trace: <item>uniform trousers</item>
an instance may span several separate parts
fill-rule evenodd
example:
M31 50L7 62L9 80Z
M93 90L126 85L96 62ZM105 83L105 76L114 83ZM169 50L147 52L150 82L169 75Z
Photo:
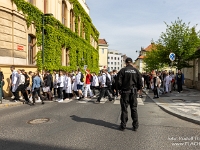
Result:
M138 120L137 105L137 94L131 93L123 93L122 92L120 101L121 107L121 127L124 128L125 128L128 120L128 109L127 111L128 105L130 105L131 114L132 122L133 120L132 125L134 128L138 128L139 125Z

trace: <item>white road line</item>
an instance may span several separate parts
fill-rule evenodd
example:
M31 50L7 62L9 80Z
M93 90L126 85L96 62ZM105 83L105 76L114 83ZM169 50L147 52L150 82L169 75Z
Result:
M142 98L137 98L138 104L139 105L144 105ZM120 104L120 100L115 100L113 104Z

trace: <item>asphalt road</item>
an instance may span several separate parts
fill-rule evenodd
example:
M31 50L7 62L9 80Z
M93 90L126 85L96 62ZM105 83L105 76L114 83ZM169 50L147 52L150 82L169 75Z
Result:
M144 105L138 105L139 121L139 128L137 132L131 131L131 123L130 112L129 115L129 120L127 125L127 129L123 132L117 129L120 123L120 105L112 102L107 102L103 104L94 104L93 102L81 103L75 103L78 101L72 101L68 103L59 103L53 102L43 105L37 104L33 107L26 105L0 109L0 150L74 150L72 149L81 150L173 150L200 149L200 126L192 123L184 121L168 114L163 111L151 100L148 97L143 99L144 101ZM29 120L44 118L50 119L48 122L39 124L29 124Z

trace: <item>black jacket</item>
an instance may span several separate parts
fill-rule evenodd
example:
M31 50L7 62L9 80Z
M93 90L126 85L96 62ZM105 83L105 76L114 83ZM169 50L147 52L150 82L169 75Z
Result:
M45 84L45 86L47 86L51 87L52 83L52 78L51 74L50 74L46 76L44 80Z
M2 73L0 70L0 80L1 82L3 78L4 79L3 71Z
M123 91L123 90L125 91L130 90L135 87L138 90L142 89L142 77L140 73L137 69L130 65L125 66L127 67L121 69L118 74L118 89Z

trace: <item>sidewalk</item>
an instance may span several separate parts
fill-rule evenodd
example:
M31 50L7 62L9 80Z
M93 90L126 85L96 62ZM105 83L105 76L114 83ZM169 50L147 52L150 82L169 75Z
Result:
M160 95L160 98L154 99L153 100L154 95L152 91L150 90L143 90L159 107L170 114L185 120L188 121L198 124L200 124L200 91L194 89L190 89L185 87L183 87L183 92L179 93L176 91L174 91L171 93Z

